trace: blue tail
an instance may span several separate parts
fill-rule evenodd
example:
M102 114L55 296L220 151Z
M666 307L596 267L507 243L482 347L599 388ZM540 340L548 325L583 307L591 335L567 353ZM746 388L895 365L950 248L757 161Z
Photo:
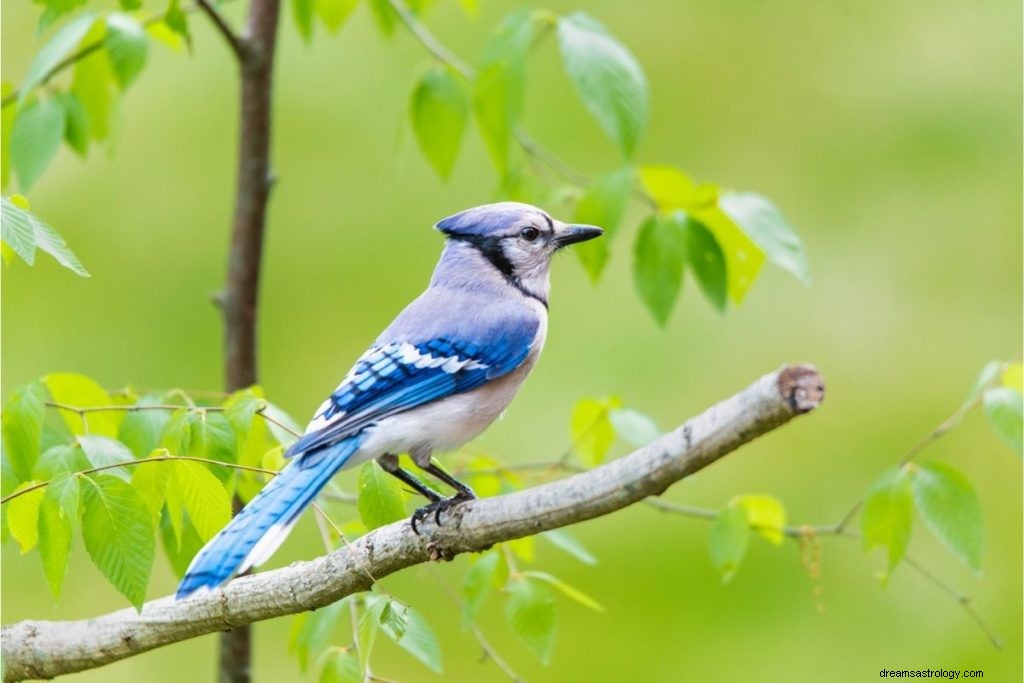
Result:
M176 599L182 599L203 588L215 588L234 576L266 561L285 539L303 511L331 478L358 449L363 439L360 433L322 450L298 456L261 490L231 522L204 546L192 561L177 590Z

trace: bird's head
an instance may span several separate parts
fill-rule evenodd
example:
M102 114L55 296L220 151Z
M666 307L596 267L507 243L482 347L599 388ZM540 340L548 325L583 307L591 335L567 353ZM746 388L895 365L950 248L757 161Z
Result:
M568 224L553 218L541 209L527 204L515 202L503 202L480 206L465 210L442 220L434 226L447 236L450 242L464 243L476 250L511 283L529 295L546 302L548 290L548 276L551 257L558 250L569 245L599 237L604 231L600 228L588 225Z

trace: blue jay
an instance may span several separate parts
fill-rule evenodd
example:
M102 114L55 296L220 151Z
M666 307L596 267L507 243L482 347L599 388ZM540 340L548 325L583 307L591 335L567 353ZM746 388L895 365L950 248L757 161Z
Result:
M384 469L431 501L416 511L411 520L413 531L431 513L439 524L442 511L475 497L471 489L432 463L432 452L454 450L482 433L505 409L538 359L546 338L550 260L561 247L598 237L603 231L595 226L565 224L529 204L505 202L468 209L438 222L435 227L448 237L428 288L401 313L358 360L337 388L319 407L302 437L286 451L289 464L221 531L194 558L176 592L180 600L202 589L213 589L238 574L267 560L285 539L303 511L337 471L375 458ZM416 466L453 488L456 494L447 499L398 466L399 453L408 453Z

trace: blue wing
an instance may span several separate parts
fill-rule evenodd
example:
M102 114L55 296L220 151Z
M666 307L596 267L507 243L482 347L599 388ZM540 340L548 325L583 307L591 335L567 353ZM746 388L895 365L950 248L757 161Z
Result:
M419 342L397 341L373 346L359 359L338 388L321 406L306 433L286 452L286 457L321 449L357 433L380 419L421 405L476 388L515 369L525 360L536 335L538 324L518 325L485 343L441 337Z

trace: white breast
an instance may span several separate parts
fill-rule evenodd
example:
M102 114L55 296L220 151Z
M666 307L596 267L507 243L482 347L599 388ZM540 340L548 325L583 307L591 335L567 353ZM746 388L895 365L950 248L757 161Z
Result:
M431 403L385 419L373 427L361 448L344 466L349 467L387 453L405 453L416 447L443 452L457 449L483 432L508 406L539 357L546 339L547 324L546 311L537 303L542 312L540 325L527 357L520 366L508 374L476 389Z

